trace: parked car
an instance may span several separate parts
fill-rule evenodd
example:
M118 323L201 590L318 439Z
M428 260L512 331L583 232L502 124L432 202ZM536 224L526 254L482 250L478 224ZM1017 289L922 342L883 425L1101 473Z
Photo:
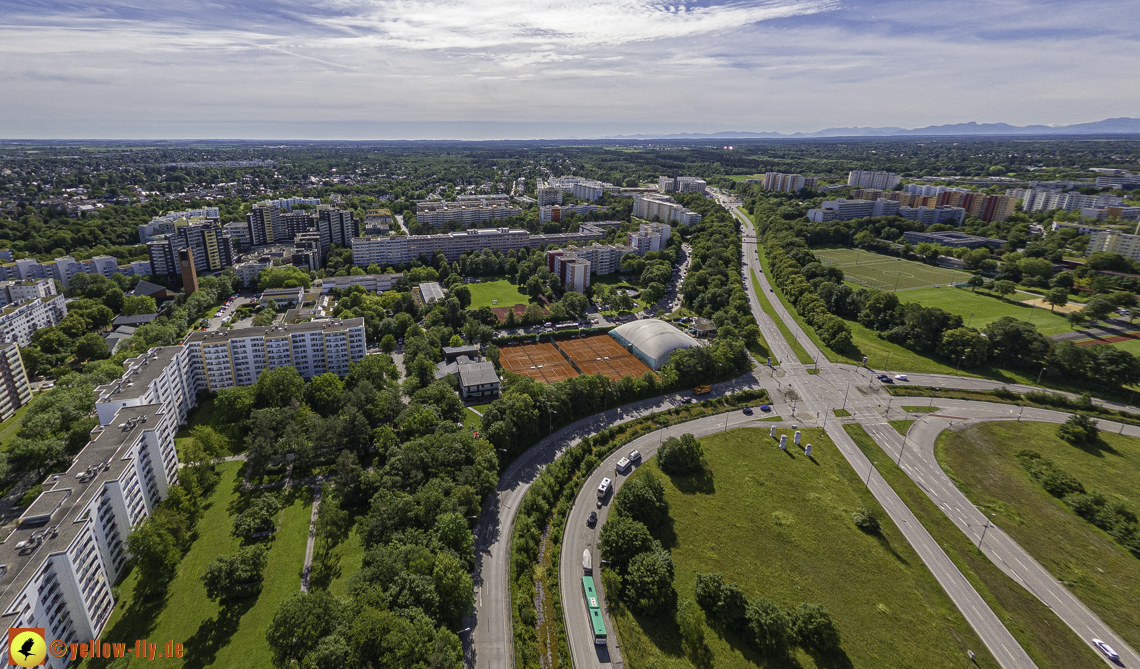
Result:
M1115 661L1119 661L1120 657L1118 653L1110 646L1102 640L1094 638L1092 641L1093 645L1105 655L1108 659Z
M760 406L761 411L766 412L770 412L772 409L770 405L764 404Z
M627 453L627 458L632 462L641 462L642 456L638 450L634 450Z
M750 407L744 407L741 412L745 415L753 415L753 409Z
M616 471L623 474L627 472L631 468L631 463L628 458L622 457L616 464Z
M896 380L903 381L908 381L908 376L905 374L899 374L894 377Z
M587 522L588 527L592 528L596 526L598 517L596 511L591 511L588 517Z

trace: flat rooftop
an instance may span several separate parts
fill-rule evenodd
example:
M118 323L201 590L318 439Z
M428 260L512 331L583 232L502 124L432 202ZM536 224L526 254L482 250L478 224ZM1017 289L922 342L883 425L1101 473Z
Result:
M306 323L277 325L264 327L253 327L237 329L221 330L213 332L191 331L184 340L184 343L200 342L205 343L218 343L235 339L271 336L275 335L283 336L290 333L299 332L326 331L346 331L351 328L358 327L364 327L364 317L349 319L334 319L314 321Z
M107 399L126 400L140 396L153 381L160 376L173 359L183 350L181 345L152 348L141 356L124 361L125 372L122 377L95 389L97 400Z
M50 476L43 484L44 492L18 520L0 529L0 568L0 612L7 612L27 582L50 555L66 550L82 528L81 513L107 482L117 480L129 462L123 455L145 430L158 426L163 405L158 404L135 407L123 407L117 414L113 424L96 430L94 437L75 457L66 472Z

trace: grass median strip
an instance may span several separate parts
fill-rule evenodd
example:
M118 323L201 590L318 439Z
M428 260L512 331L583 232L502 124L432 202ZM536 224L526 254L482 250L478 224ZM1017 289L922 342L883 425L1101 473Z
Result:
M863 453L871 460L878 459L877 471L899 496L987 603L1006 627L1041 669L1095 668L1103 666L1102 662L1084 642L1046 606L982 555L973 544L914 482L900 469L894 466L881 448L860 425L843 425Z
M772 318L785 340L792 349L798 360L804 364L811 364L813 361L811 357L793 335L791 331L775 311L763 290L753 269L751 279L758 300L764 312Z

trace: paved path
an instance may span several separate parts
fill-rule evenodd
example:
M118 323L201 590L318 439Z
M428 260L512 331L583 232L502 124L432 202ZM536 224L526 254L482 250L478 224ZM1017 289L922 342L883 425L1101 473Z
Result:
M318 481L314 486L314 496L313 501L303 569L301 587L301 592L308 592L317 530L317 524L322 495L322 487Z

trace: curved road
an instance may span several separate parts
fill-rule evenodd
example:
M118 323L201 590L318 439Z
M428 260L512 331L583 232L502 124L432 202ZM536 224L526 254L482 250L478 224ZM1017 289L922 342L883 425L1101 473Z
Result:
M798 424L823 427L857 473L873 468L831 413L842 405L853 417L842 422L859 422L892 458L904 447L903 468L969 537L977 536L983 517L949 481L933 459L932 444L947 413L942 412L922 419L911 428L918 445L900 437L887 421L894 401L874 378L873 370L829 362L771 292L769 302L800 344L818 363L819 373L808 375L808 366L799 363L772 319L761 309L747 274L755 269L762 290L771 291L756 254L756 239L750 219L733 209L744 230L742 271L751 308L780 368L760 368L733 381L716 385L713 396L757 385L769 390L779 414ZM464 640L467 665L497 669L513 666L509 584L509 545L516 507L539 472L569 446L604 427L674 405L675 398L655 398L593 416L566 427L527 451L502 474L496 495L488 498L476 531L476 609L467 619L472 634ZM869 488L1004 669L1036 666L970 584L885 481L872 475ZM1140 657L1003 532L990 528L984 547L987 556L1049 606L1085 641L1094 634L1114 646L1121 654L1124 666L1140 667ZM622 666L616 642L600 654L586 631L579 576L582 549L593 544L594 531L585 532L584 518L595 504L576 504L569 517L564 543L560 583L570 649L576 667ZM911 373L911 382L943 388L985 390L1002 386L1023 392L1033 387L1008 385L985 379ZM623 448L595 471L578 496L588 503L601 478L624 453L636 448L650 458L663 434L652 433ZM973 420L1015 420L1008 405L937 399L938 406L961 408L964 417ZM724 414L657 431L670 434L705 434L726 427ZM1066 413L1027 409L1023 418L1062 420ZM739 414L728 414L728 427L745 425L755 420Z

